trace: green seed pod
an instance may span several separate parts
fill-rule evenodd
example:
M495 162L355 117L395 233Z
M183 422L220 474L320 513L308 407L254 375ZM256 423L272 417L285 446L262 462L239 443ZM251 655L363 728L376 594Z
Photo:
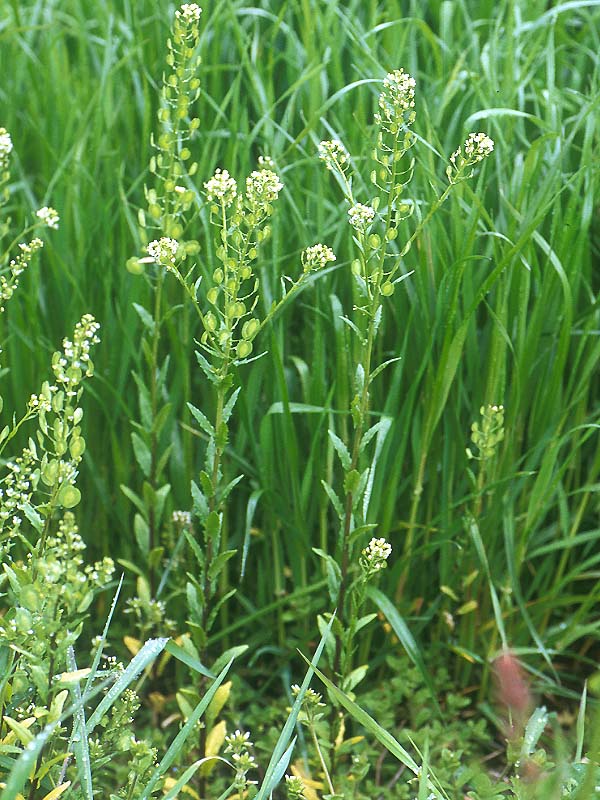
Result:
M249 341L243 340L238 343L236 350L238 357L243 359L247 357L251 354L253 347Z
M132 257L127 260L126 264L126 268L131 274L138 275L143 273L144 269L144 265L140 263L139 259Z
M219 268L218 268L214 270L213 275L213 279L216 284L220 284L222 283L224 278L224 274L223 269Z
M379 248L379 247L381 243L381 239L379 235L377 234L371 234L369 237L369 243L372 248L375 249Z
M180 159L184 161L188 160L191 156L191 152L188 147L183 147L180 153Z
M396 239L398 234L398 232L396 228L389 228L386 232L386 240L388 241L392 241Z
M162 212L160 206L156 204L151 204L148 209L148 211L150 215L153 219L160 219Z
M62 506L67 509L75 507L80 502L81 494L78 488L69 484L64 484L59 491L57 499Z
M250 278L252 274L252 269L248 266L243 266L239 271L240 278L243 280Z
M242 327L242 336L244 340L251 340L255 336L258 331L260 327L260 323L258 319L254 318L245 322Z
M381 287L381 294L384 296L390 296L394 293L395 289L395 288L394 284L388 281Z
M361 263L359 259L354 259L352 262L351 266L351 270L352 274L356 275L360 275L362 271L361 268Z
M73 459L77 459L82 456L85 450L85 441L82 437L78 437L71 440L69 448L69 451Z
M190 240L185 243L184 248L186 254L191 255L195 255L199 253L201 248L200 243L196 240Z
M208 312L204 317L204 325L207 331L212 332L216 331L217 325L217 319L212 312Z
M218 287L211 287L207 293L207 298L208 302L212 304L216 304L219 296L219 291Z

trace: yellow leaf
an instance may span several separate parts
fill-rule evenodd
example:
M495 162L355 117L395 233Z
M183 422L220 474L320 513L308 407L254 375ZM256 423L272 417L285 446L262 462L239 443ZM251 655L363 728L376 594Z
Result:
M24 798L22 794L18 793L15 797L15 800L24 800ZM6 788L6 784L1 782L0 783L0 789L4 789Z
M211 729L207 735L205 749L205 757L212 759L202 764L199 770L199 774L205 776L209 775L214 768L217 762L213 757L217 756L223 744L226 733L226 725L225 721L221 721Z
M232 682L230 681L222 684L217 690L206 711L206 721L207 729L211 727L223 707L227 701L231 692Z
M71 780L56 787L41 799L43 800L55 800L61 796L71 784Z
M471 600L465 603L459 608L458 608L456 613L459 615L464 615L469 613L477 609L478 605L477 601Z
M139 640L133 637L129 636L124 636L123 640L125 645L134 657L141 648L142 644Z
M206 757L218 755L226 736L226 725L225 721L221 721L217 725L213 727L207 735L206 741L205 754Z
M18 721L4 715L3 719L11 730L25 747L33 740L34 736L28 729L35 720L33 717L22 721Z
M306 800L320 800L319 796L315 790L322 790L324 786L322 782L315 781L307 777L307 775L304 769L300 764L300 762L297 762L291 765L291 771L294 776L301 778L305 788L304 795L305 793Z
M61 673L57 678L58 682L65 683L77 682L88 676L92 670L89 668L84 668L76 671L68 672Z
M167 777L164 781L163 788L166 794L177 783L176 779L171 777ZM193 800L200 800L199 795L192 788L188 786L184 786L181 791L189 795L195 799Z

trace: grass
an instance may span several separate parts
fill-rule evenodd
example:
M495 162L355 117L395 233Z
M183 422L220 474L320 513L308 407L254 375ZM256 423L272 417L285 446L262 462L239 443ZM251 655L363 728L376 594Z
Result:
M471 130L484 130L496 141L495 151L474 181L460 185L407 254L402 269L412 272L390 299L376 351L377 363L400 356L372 385L371 410L391 424L378 449L367 517L394 547L394 558L380 586L407 623L426 668L443 661L460 687L476 684L480 701L489 701L489 662L504 637L530 667L543 696L574 698L596 665L598 625L592 614L600 595L598 579L599 391L600 328L598 250L600 79L600 8L594 2L401 2L288 0L282 3L223 0L203 9L200 132L192 145L200 185L219 166L245 177L261 153L273 157L285 187L272 223L272 241L260 260L262 303L266 312L283 275L298 275L300 250L318 240L332 245L339 259L278 317L262 343L268 354L240 371L242 387L227 456L247 477L227 510L229 544L247 552L243 579L237 558L229 564L221 589L239 584L237 596L222 614L211 643L219 650L243 641L259 648L277 647L277 663L284 669L295 647L315 637L315 615L329 610L315 547L334 552L332 512L320 482L341 480L328 428L346 439L353 343L340 317L354 302L348 272L351 254L338 186L316 157L317 142L340 137L362 175L361 201L370 198L368 127L385 72L402 65L418 80L416 170L410 189L418 218L444 188L446 159ZM77 518L93 553L136 561L132 506L119 486L142 486L131 443L131 420L140 417L132 372L142 372L142 323L132 304L151 305L148 282L124 269L128 258L140 253L136 211L142 207L171 7L151 2L10 1L0 11L0 120L16 141L12 189L24 192L32 209L48 203L60 210L62 224L5 315L5 408L12 413L36 390L54 348L83 311L92 311L103 327L84 421L87 449L79 484L85 499ZM198 329L175 282L165 285L166 301L174 310L163 333L161 359L170 356L168 390L174 434L168 474L174 508L190 509L189 477L199 470L204 447L185 404L211 409L213 398L193 356ZM498 457L483 480L466 456L470 427L485 404L504 404L506 435ZM191 225L202 245L200 268L208 275L215 261L207 213L199 210Z

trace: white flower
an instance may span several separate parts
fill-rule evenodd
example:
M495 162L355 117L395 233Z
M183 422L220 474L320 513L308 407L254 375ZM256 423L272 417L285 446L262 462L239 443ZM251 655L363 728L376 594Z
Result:
M380 112L375 115L375 121L385 126L394 125L399 126L412 124L415 118L414 112L411 111L415 104L414 100L416 81L402 69L399 69L387 74L383 82L383 90L379 97L378 103Z
M175 510L172 514L172 520L174 524L180 527L191 528L192 518L190 511Z
M246 202L249 208L254 212L267 215L271 214L270 204L277 199L283 185L276 173L268 169L261 169L251 173L246 180Z
M148 254L158 263L167 266L171 266L175 264L175 260L179 246L177 240L166 237L162 237L158 240L154 240L148 244L147 249Z
M209 202L215 202L222 203L227 209L233 202L237 194L237 185L235 179L231 177L227 170L217 169L213 177L203 184L206 190Z
M308 272L314 269L324 268L328 262L334 262L336 257L333 251L330 247L319 243L309 247L304 250L301 257L302 263L304 268L304 272Z
M348 211L349 220L352 227L359 231L364 231L373 221L375 214L374 209L370 206L358 203L351 207Z
M367 547L362 550L360 562L362 568L367 577L381 570L386 568L388 559L392 551L391 545L383 538L372 538Z
M59 214L54 208L45 206L41 208L36 212L36 216L40 219L43 224L52 229L58 229L60 220Z
M493 140L484 133L470 133L464 144L464 155L462 146L458 148L450 157L451 166L447 168L448 179L452 181L454 177L454 173L470 167L483 160L493 152L494 146Z
M479 162L492 153L494 148L494 143L492 139L484 133L480 132L481 133L470 133L465 143L465 152L468 157L476 162Z
M4 127L0 127L0 164L6 160L8 155L12 152L13 146L12 140L10 134Z
M338 139L320 141L318 148L319 157L325 164L328 170L332 170L337 167L339 168L347 162L349 156L346 150L342 144Z
M187 22L194 22L199 21L202 10L196 3L186 3L181 5L180 9L176 11L176 17L180 18Z

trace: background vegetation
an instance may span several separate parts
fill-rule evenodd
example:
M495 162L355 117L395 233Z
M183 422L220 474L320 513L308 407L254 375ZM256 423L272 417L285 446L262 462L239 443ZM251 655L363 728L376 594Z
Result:
M280 277L300 272L300 251L317 240L332 245L338 260L276 319L264 340L265 357L241 369L241 389L227 454L246 476L227 509L227 536L238 553L222 576L221 592L239 586L208 641L215 654L233 644L251 644L254 676L287 676L295 649L316 641L316 615L330 611L322 564L311 548L332 549L334 526L321 479L341 479L328 428L347 433L349 332L338 317L352 306L349 236L338 188L316 156L320 139L340 138L363 173L368 198L369 127L384 73L401 66L417 79L416 169L409 193L421 211L444 189L447 158L471 130L485 130L496 142L495 152L474 180L455 191L405 257L404 268L413 272L388 301L376 362L400 356L374 383L370 408L391 422L377 455L368 517L394 549L380 588L403 615L428 672L444 666L455 689L467 691L491 717L490 661L505 638L534 676L536 692L556 708L571 708L598 659L599 539L599 376L598 165L600 10L595 2L456 0L452 2L241 2L225 0L203 5L200 129L190 145L198 167L197 191L218 166L239 177L251 173L260 154L272 157L284 186L259 265L264 312L278 293ZM49 203L61 212L61 224L5 314L5 413L21 407L37 386L56 344L86 310L103 324L86 402L86 448L79 485L85 499L76 516L91 553L135 563L134 508L120 486L142 487L130 433L140 411L133 373L143 373L143 323L133 304L151 307L149 282L125 269L128 258L140 252L137 209L142 207L172 8L167 2L9 1L0 5L0 119L15 141L11 190L24 192L33 210ZM185 403L208 409L215 400L193 354L199 330L174 280L164 287L171 308L161 340L160 359L170 358L168 393L172 452L165 479L171 484L169 509L191 509L190 478L201 466L205 446ZM467 459L471 426L486 404L503 404L505 437L495 458L484 467ZM208 213L201 203L191 227L203 247L197 263L206 274L215 267ZM372 674L401 649L391 630L379 626ZM465 513L473 514L476 528L465 526Z

